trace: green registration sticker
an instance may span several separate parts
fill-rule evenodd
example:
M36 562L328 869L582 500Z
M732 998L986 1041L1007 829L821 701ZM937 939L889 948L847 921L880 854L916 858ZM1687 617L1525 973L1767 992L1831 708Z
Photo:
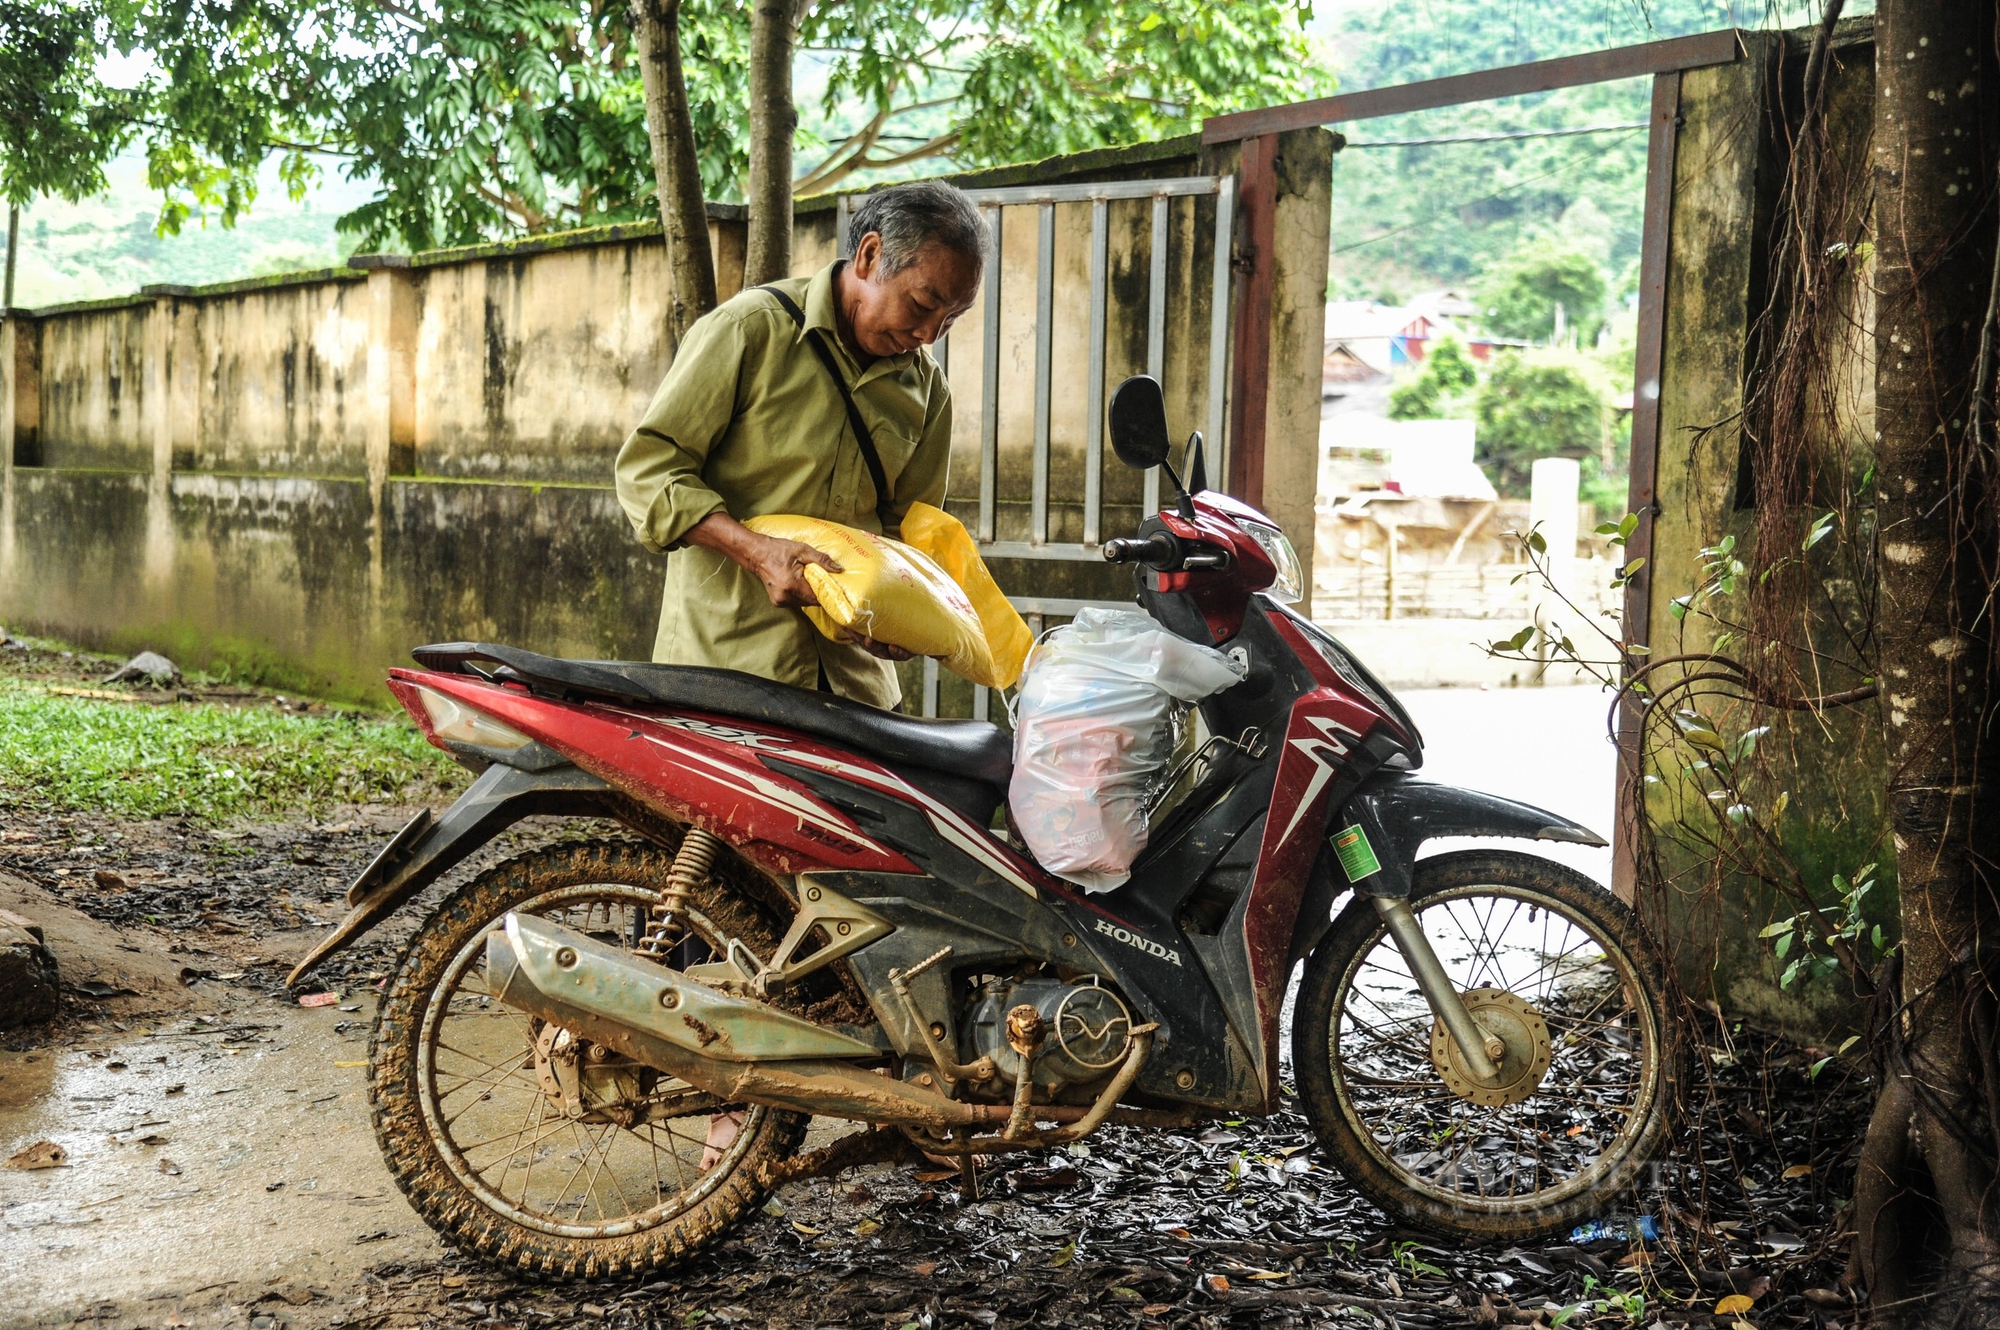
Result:
M1335 834L1334 844L1340 863L1349 882L1356 883L1380 871L1381 866L1362 828L1357 825L1352 825Z

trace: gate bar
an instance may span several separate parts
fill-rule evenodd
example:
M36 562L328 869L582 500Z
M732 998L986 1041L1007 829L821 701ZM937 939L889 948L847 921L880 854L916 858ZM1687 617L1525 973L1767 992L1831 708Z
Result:
M1040 546L1048 542L1051 426L1055 203L1045 202L1038 205L1038 232L1036 306L1035 381L1030 543Z
M1146 373L1156 381L1164 383L1165 326L1167 289L1167 261L1169 238L1169 199L1161 194L1153 199L1151 248L1149 262L1149 296L1147 334ZM1160 510L1160 467L1154 466L1145 471L1142 517L1151 517Z
M1003 208L996 206L981 209L990 217L993 250L985 273L982 396L980 442L980 481L977 537L981 543L994 541L996 533L996 507L1001 319L1001 272L1003 265Z
M1092 201L1089 261L1090 289L1088 368L1085 410L1086 449L1083 544L1093 546L1102 543L1103 474L1108 275L1108 201L1101 198Z
M1230 291L1236 183L1234 176L1224 176L1218 188L1211 286L1211 320L1208 383L1208 423L1205 452L1210 481L1227 485L1227 472L1223 469L1227 390L1228 335L1231 311Z
M1645 565L1626 583L1623 630L1628 645L1649 646L1653 565L1651 559L1657 504L1657 459L1666 300L1682 77L1678 71L1656 74L1653 83L1638 289L1628 507L1640 520L1625 549L1627 563L1645 559ZM1639 707L1629 693L1618 716L1618 771L1612 876L1613 891L1630 903L1635 889L1638 773Z
M1274 133L1653 74L1657 75L1734 62L1743 56L1739 32L1734 28L1329 97L1211 117L1203 122L1202 143L1216 145Z

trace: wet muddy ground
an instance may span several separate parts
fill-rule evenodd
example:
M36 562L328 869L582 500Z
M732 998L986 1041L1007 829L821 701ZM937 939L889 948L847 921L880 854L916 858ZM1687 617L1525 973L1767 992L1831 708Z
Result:
M392 924L320 976L335 1002L303 1009L281 983L290 962L339 916L345 884L412 809L385 805L334 808L315 818L212 826L41 811L30 803L0 810L0 905L42 920L65 968L65 1013L51 1026L0 1035L0 1157L45 1138L65 1148L66 1167L0 1175L0 1325L209 1326L772 1326L776 1327L1231 1326L1753 1325L1756 1329L1854 1324L1836 1288L1845 1255L1840 1226L1867 1089L1832 1064L1814 1079L1811 1052L1711 1024L1698 1030L1678 1149L1623 1213L1654 1215L1665 1240L1465 1247L1394 1228L1326 1166L1297 1112L1164 1135L1111 1129L1069 1152L1016 1158L986 1171L976 1200L939 1171L887 1165L788 1187L701 1263L626 1284L548 1288L519 1282L444 1249L403 1201L379 1160L368 1121L365 1056L376 982L391 969L403 930ZM529 824L450 880L553 835L587 832Z

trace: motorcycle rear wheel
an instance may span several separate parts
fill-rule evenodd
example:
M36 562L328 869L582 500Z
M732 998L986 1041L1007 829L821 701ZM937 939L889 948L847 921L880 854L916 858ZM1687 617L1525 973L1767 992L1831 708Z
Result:
M508 860L457 890L423 924L407 946L380 1008L371 1047L371 1102L377 1138L395 1180L420 1215L454 1246L517 1272L550 1280L617 1278L688 1260L765 1199L760 1170L795 1153L805 1135L805 1117L766 1108L722 1105L680 1082L583 1045L569 1052L570 1066L590 1066L596 1106L577 1116L551 1087L566 1035L493 998L483 987L485 937L509 911L541 915L628 948L638 943L673 859L665 850L625 841L555 845ZM702 918L768 956L780 932L762 909L717 880L725 866L690 900ZM738 1114L734 1138L715 1148L728 1129L714 1125Z
M1354 899L1307 962L1293 1021L1294 1062L1303 1106L1320 1140L1342 1172L1392 1219L1446 1236L1472 1240L1527 1240L1600 1216L1640 1179L1666 1127L1677 1067L1671 1022L1661 1003L1660 962L1629 908L1580 873L1540 857L1496 850L1442 855L1418 862L1410 903L1476 1021L1508 1030L1530 1046L1523 1062L1547 1068L1505 1097L1483 1090L1452 1065L1456 1047L1440 1030L1371 901ZM1512 1103L1475 1103L1476 1094Z

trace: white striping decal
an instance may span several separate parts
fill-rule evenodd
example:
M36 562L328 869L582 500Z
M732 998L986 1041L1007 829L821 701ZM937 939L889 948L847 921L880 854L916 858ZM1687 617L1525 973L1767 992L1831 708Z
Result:
M685 749L654 736L641 735L649 742L680 758L698 760L723 774L718 782L764 803L790 813L807 823L878 853L887 854L891 852L862 833L828 817L818 805L796 791L754 773L748 772L693 749Z
M907 795L919 802L935 830L949 842L1031 897L1040 899L1036 887L1017 873L1006 861L995 853L989 840L959 814L893 774L866 770L841 761L799 751L786 754L788 760L801 761L859 779L882 788Z
M1339 760L1349 752L1348 746L1333 736L1336 730L1360 740L1362 733L1328 717L1308 716L1306 721L1320 732L1320 737L1289 740L1291 746L1306 754L1315 764L1316 768L1306 790L1296 804L1291 818L1277 844L1282 845L1291 835L1339 766Z

